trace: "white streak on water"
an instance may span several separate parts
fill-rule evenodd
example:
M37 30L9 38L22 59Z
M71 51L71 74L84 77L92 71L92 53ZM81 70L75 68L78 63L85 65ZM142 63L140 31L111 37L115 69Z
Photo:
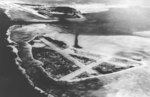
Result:
M141 31L139 32L133 32L134 35L136 35L144 37L150 38L150 31Z

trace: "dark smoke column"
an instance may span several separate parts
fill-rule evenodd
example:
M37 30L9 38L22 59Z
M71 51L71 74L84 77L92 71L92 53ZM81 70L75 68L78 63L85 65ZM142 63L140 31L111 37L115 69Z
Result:
M73 24L74 25L78 25L78 24L83 22L87 19L82 15L82 13L72 8L66 7L60 7L56 8L55 12L57 9L57 11L65 13L65 14L60 17L60 20L65 20ZM75 33L75 37L74 46L76 48L83 48L80 46L79 45L78 41L79 43L78 39L79 33L77 32L76 31L73 27L73 33Z

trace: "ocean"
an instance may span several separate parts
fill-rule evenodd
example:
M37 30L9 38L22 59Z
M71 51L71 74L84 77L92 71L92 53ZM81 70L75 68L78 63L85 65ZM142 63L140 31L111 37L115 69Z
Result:
M42 94L38 91L33 88L29 83L28 81L21 72L22 71L18 70L18 67L15 62L16 54L12 52L12 48L9 47L9 44L7 40L7 36L6 33L9 27L13 24L7 16L1 11L0 12L0 97L46 97L46 95Z

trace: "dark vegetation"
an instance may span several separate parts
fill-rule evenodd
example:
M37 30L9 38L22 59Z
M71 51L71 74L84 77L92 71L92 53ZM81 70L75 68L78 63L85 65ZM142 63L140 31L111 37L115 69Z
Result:
M96 60L85 57L74 55L71 54L69 55L76 59L80 62L86 64L84 65L88 65L94 62L96 62Z
M43 66L45 69L52 77L57 78L61 78L61 77L66 75L72 72L77 70L78 68L79 70L79 67L75 65L75 64L64 57L55 51L53 50L41 48L33 48L32 50L34 58L44 63L44 66Z
M92 68L95 70L100 74L106 74L120 71L126 69L130 68L133 66L129 67L125 67L117 66L113 64L105 62L104 62L99 65L95 67Z
M53 17L57 17L61 19L70 18L79 18L79 16L75 13L79 13L76 11L76 9L69 7L64 6L60 7L50 7L38 6L33 8L37 11L38 11L38 13L46 16Z
M44 37L45 39L52 43L56 45L57 47L62 48L64 49L68 47L67 44L62 41L56 40L54 40L49 37Z
M88 72L84 72L74 78L72 79L77 79L90 77L90 74L86 73Z

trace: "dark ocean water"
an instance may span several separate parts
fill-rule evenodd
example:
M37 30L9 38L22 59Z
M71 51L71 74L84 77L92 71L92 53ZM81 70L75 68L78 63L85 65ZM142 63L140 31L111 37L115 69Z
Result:
M14 23L11 23L8 17L0 11L0 97L46 97L45 95L40 93L40 92L35 90L29 83L28 81L18 69L17 65L15 64L15 60L14 60L16 56L12 51L13 50L9 47L8 46L9 44L7 40L7 34L6 36L7 29Z

